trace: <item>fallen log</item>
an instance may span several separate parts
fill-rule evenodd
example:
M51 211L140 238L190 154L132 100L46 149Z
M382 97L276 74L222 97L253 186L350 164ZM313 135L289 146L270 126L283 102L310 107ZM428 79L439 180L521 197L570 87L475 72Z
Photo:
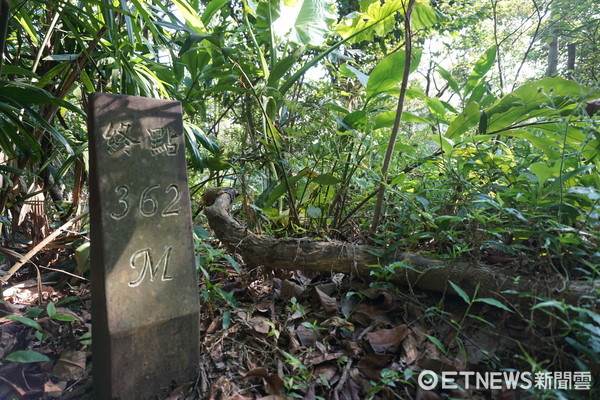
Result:
M248 265L287 270L307 270L319 272L334 272L360 276L369 280L374 267L388 265L394 262L401 262L403 266L396 268L392 281L403 286L442 293L456 293L447 282L451 281L462 289L472 298L475 294L479 298L492 298L514 304L531 304L535 297L547 297L577 305L597 301L595 292L600 286L599 282L569 281L557 276L516 276L506 267L491 266L480 263L454 262L435 260L412 253L397 251L386 254L382 248L368 245L360 245L338 241L325 241L306 238L287 238L277 239L258 235L250 231L231 216L231 207L238 194L234 188L210 188L203 193L204 212L215 235L231 252L239 254Z

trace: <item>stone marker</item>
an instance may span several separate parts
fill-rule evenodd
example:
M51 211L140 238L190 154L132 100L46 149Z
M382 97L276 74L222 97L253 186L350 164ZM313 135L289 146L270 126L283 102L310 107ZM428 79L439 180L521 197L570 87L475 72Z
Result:
M91 247L93 375L95 399L164 399L172 386L196 379L198 370L199 344L199 299L191 225L190 199L187 177L181 107L179 102L137 97L95 93L90 96L89 119Z

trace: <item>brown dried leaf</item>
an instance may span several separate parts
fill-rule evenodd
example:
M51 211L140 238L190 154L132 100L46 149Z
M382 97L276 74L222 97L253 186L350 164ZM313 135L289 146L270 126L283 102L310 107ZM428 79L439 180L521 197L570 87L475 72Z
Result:
M375 301L381 308L385 310L389 310L393 305L395 301L395 297L392 292L388 289L382 288L370 288L361 292L368 298Z
M55 383L49 380L45 382L44 387L44 392L46 396L53 398L57 398L61 396L66 388L68 382L64 381L60 381L57 383Z
M236 395L231 396L224 400L253 400L253 397L246 397L239 394L234 394Z
M328 363L326 364L322 364L315 368L314 372L313 370L313 375L318 376L322 376L328 381L326 382L331 382L334 377L338 371L338 368L336 364Z
M318 334L314 330L307 327L301 324L296 328L296 334L301 344L306 347L312 347L315 343L318 338Z
M305 365L309 366L313 366L329 361L335 360L339 360L340 358L344 357L344 353L324 353L318 350L315 350L306 356L304 360Z
M358 363L357 367L366 377L373 380L377 380L381 379L381 370L386 367L393 358L393 355L381 354L368 354L363 357Z
M280 292L280 297L283 299L288 300L294 297L298 299L302 295L304 291L304 287L292 281L285 279L282 283L281 291Z
M342 327L346 328L352 332L353 332L355 328L353 324L350 322L344 319L337 316L328 319L321 323L321 326L326 327L332 327L337 328Z
M282 379L276 374L269 374L266 368L257 368L247 372L244 376L244 379L262 378L265 383L265 391L272 395L277 395L284 388L284 384Z
M380 353L388 351L391 352L396 352L401 342L407 337L410 332L406 327L406 325L402 325L391 329L383 329L376 331L367 333L367 339L374 351Z
M360 304L355 312L352 316L352 320L357 323L365 327L370 326L373 322L375 325L382 326L390 325L392 324L389 318L385 312L373 306L368 305L364 304Z
M324 311L331 313L335 313L339 312L339 310L336 299L329 296L319 289L315 287L314 292Z
M67 347L61 352L60 357L52 371L53 376L62 380L76 380L80 378L84 375L86 366L86 359L87 355L86 352L80 351L76 351Z
M418 360L421 354L419 346L419 340L416 335L412 333L412 329L407 337L402 343L402 347L404 355L404 361L408 364L413 364L417 360Z
M254 316L249 321L255 331L260 332L258 333L268 334L270 329L269 325L265 322L269 321L265 318L261 316Z
M345 349L348 356L352 358L359 358L363 353L364 352L362 347L360 343L348 340L344 342Z

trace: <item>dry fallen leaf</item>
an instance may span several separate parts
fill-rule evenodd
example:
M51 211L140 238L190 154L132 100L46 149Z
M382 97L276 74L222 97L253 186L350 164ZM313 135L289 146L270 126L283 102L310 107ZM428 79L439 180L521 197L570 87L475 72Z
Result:
M298 299L302 295L304 291L304 287L292 281L286 279L283 280L281 289L280 293L280 297L285 300L290 300L288 299L294 298Z
M67 385L67 381L60 381L56 383L53 382L49 380L49 381L45 382L44 387L44 391L45 395L52 398L56 398L60 397L63 393Z
M353 324L350 322L344 319L337 316L332 317L326 320L321 323L321 326L326 327L331 327L338 328L342 327L346 328L352 332L353 332L355 328Z
M239 394L235 394L235 395L229 397L224 400L253 400L253 398L251 397L246 397Z
M256 368L244 374L244 379L262 378L265 383L265 391L272 395L277 395L280 393L284 386L283 380L276 374L269 374L267 368Z
M357 366L360 371L369 379L378 381L381 377L381 370L387 366L393 358L393 355L383 354L367 354L359 361Z
M324 311L331 313L335 313L339 312L339 310L336 299L329 296L319 289L315 287L314 292Z
M352 316L351 319L357 323L365 327L369 326L373 323L377 326L387 326L392 324L390 320L388 315L382 310L381 310L376 307L364 304L360 304L355 312Z
M315 343L318 338L318 335L316 331L301 324L296 328L296 334L301 344L306 347L312 347Z
M367 339L374 351L378 353L388 352L395 353L398 349L401 342L407 337L410 332L406 327L406 325L402 325L391 329L383 329L367 333Z
M269 321L264 317L260 316L255 316L250 319L250 323L253 327L255 331L260 332L258 333L268 334L270 329L269 325L265 322Z
M53 376L62 380L76 380L82 377L85 373L87 352L77 351L67 348L62 351L58 360L52 371Z
M410 365L414 363L419 358L421 354L419 346L419 339L413 334L411 330L407 338L402 341L402 346L404 357L403 355L404 362Z

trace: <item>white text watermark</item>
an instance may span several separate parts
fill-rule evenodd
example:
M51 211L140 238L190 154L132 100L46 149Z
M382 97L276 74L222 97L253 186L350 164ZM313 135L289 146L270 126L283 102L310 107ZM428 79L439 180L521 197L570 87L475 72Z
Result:
M460 387L466 389L499 389L505 388L512 389L520 388L525 390L533 388L544 390L590 390L592 378L591 372L573 371L538 372L534 373L514 371L492 372L458 371L444 371L438 374L430 370L422 370L418 377L418 386L425 390L432 390L440 385L440 389L455 389Z

